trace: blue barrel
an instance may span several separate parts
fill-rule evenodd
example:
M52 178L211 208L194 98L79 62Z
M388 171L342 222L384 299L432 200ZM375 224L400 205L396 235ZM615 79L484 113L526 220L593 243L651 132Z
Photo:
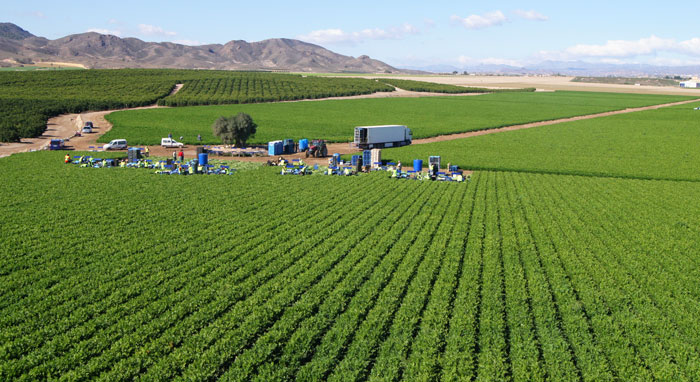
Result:
M308 139L300 139L298 144L300 152L301 151L308 149L309 145L308 143Z
M351 160L351 164L352 166L356 166L361 157L360 155L352 155Z
M422 171L423 161L420 159L414 159L413 164L413 170L417 172L418 172Z
M338 153L334 153L333 155L334 161L336 164L340 163L341 157L342 156Z
M208 153L200 153L198 157L199 166L200 165L202 165L203 166L208 164Z

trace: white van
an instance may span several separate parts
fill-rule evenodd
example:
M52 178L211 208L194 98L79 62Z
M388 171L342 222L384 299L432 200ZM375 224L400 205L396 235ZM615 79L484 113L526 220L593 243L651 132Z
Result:
M184 144L180 142L178 142L171 138L162 138L161 141L161 146L167 148L179 148L184 146Z
M110 149L114 150L127 149L127 141L124 139L115 139L104 145L103 148L105 150L110 150Z

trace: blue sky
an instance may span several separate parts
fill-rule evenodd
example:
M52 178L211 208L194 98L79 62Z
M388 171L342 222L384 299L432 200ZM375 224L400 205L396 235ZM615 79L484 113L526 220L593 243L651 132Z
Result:
M419 2L358 0L353 2L321 1L171 1L165 2L143 1L27 1L11 1L3 7L4 21L12 22L37 35L53 39L76 33L95 31L151 41L170 41L188 44L223 43L236 39L255 41L278 37L295 38L318 44L342 54L357 56L365 54L396 66L453 65L459 67L484 63L498 63L522 66L545 60L582 60L591 62L640 63L667 65L700 64L700 29L696 27L700 9L700 1L656 2L651 6L639 1L530 1L526 2L496 1L489 2L436 0Z

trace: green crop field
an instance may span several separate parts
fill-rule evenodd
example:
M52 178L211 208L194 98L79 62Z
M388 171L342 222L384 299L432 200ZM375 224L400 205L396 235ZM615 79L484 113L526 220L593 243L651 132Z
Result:
M319 138L340 142L351 141L354 127L360 125L403 124L412 129L414 139L446 134L485 129L515 124L554 119L689 99L689 97L650 95L574 92L548 92L544 93L502 93L472 96L460 96L342 100L264 104L213 106L125 111L110 114L106 117L115 127L99 139L102 143L112 139L125 138L132 144L159 144L161 138L171 133L176 137L183 136L184 143L197 144L197 135L201 134L205 144L221 143L219 139L213 136L211 126L218 117L234 115L239 112L245 112L251 115L258 125L258 133L249 143L265 143L272 140L284 139Z
M146 69L123 69L119 70L83 70L61 71L0 72L0 141L17 141L21 138L38 136L45 131L47 119L58 114L152 105L158 103L171 106L188 105L260 102L366 94L378 91L393 91L392 87L372 80L353 78L308 78L298 75L252 72ZM174 95L168 96L178 83L185 84L180 92Z
M175 94L158 101L159 105L170 106L182 106L249 103L309 99L356 95L394 91L392 87L372 80L351 78L332 78L297 76L286 74L260 73L233 73L226 76L218 75L189 80L185 80L182 90Z
M279 176L276 169L263 167L225 176L160 176L141 169L93 169L61 164L63 153L39 152L0 158L0 296L0 380L238 380L243 381L394 380L565 381L700 380L700 204L700 183L504 172L476 172L469 183L422 182L391 179L384 172L352 177Z
M700 180L700 110L694 110L700 103L692 103L672 107L560 124L441 142L384 150L383 157L408 163L415 158L426 160L431 155L441 155L443 163L457 164L464 168L627 177L639 178Z

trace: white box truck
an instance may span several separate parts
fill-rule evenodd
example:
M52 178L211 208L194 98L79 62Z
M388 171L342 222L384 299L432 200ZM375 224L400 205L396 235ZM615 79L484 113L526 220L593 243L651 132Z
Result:
M381 125L379 126L361 126L355 127L354 144L361 149L366 149L392 147L398 147L411 144L412 140L412 134L410 129L403 125Z

